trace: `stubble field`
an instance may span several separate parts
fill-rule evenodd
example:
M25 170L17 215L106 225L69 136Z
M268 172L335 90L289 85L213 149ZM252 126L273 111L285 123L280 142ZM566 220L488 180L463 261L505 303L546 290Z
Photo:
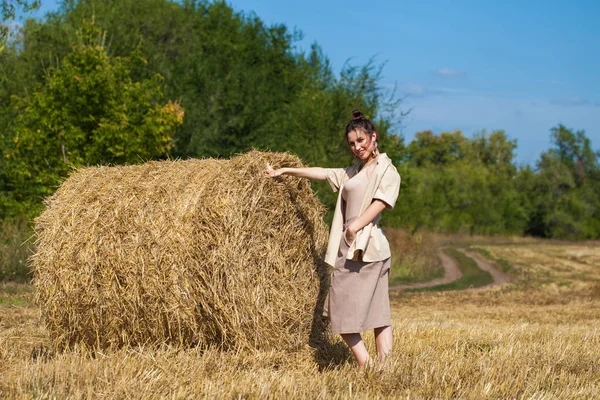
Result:
M234 353L207 349L145 348L125 349L109 353L78 351L56 353L50 349L48 336L40 320L40 312L33 303L32 286L4 283L0 288L0 398L388 398L448 398L481 399L513 398L534 399L597 398L600 392L600 247L597 242L573 244L544 241L524 241L520 243L475 245L471 246L493 260L511 276L513 282L498 287L458 291L413 293L392 292L395 351L387 361L359 372L342 343L323 353L309 347L295 354L254 352ZM366 335L367 344L373 352L373 335Z

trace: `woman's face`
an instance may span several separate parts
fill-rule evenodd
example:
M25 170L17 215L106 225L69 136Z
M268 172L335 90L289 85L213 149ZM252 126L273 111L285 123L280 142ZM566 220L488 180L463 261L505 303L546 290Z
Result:
M364 162L368 160L371 156L373 152L374 148L374 144L376 139L376 132L368 134L362 130L357 129L357 130L352 131L347 134L347 141L350 148L353 153Z

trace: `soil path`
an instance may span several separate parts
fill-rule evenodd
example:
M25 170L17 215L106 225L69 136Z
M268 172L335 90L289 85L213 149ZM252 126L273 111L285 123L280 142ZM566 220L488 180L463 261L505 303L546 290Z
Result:
M421 289L450 283L461 278L462 274L459 268L457 261L444 253L441 247L438 251L438 255L442 263L444 270L444 276L430 281L411 284L403 284L390 286L389 290ZM510 281L510 277L506 274L498 269L490 262L477 253L463 249L457 249L468 257L472 258L482 270L489 272L493 279L492 283L479 288L484 288L503 284Z
M476 262L480 269L489 272L493 279L493 282L487 285L480 287L481 288L489 287L499 285L510 282L510 277L499 269L495 265L478 253L464 249L457 250L471 258Z

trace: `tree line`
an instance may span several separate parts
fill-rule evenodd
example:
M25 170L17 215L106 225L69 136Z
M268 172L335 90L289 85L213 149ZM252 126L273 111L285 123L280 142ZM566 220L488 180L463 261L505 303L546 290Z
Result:
M59 10L40 21L28 20L17 37L6 43L0 54L0 219L7 220L22 215L31 218L41 211L43 197L50 195L73 168L85 165L138 163L151 159L199 157L227 157L253 148L294 152L310 165L339 166L353 162L342 134L352 108L360 108L377 124L380 146L396 163L403 179L399 203L385 219L388 225L416 229L489 234L519 234L578 239L600 237L600 186L598 156L584 132L558 125L551 130L553 145L534 166L517 166L513 157L518 144L502 131L482 132L469 139L460 132L419 132L408 145L398 133L402 102L380 88L381 67L372 62L361 66L347 64L337 76L319 46L314 43L309 51L299 51L295 45L302 35L282 25L267 26L257 15L237 12L223 1L111 0L65 0ZM314 186L322 201L331 209L336 198L323 183Z

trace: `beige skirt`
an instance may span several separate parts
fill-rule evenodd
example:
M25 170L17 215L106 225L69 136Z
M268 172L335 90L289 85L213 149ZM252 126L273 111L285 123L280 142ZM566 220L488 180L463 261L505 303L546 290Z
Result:
M334 268L331 277L331 285L324 306L324 314L330 318L331 330L333 334L352 333L359 333L369 329L381 327L390 326L391 322L388 287L388 281L391 262L389 257L386 260L368 263L357 261L347 260L346 257L350 244L346 241L345 226Z

